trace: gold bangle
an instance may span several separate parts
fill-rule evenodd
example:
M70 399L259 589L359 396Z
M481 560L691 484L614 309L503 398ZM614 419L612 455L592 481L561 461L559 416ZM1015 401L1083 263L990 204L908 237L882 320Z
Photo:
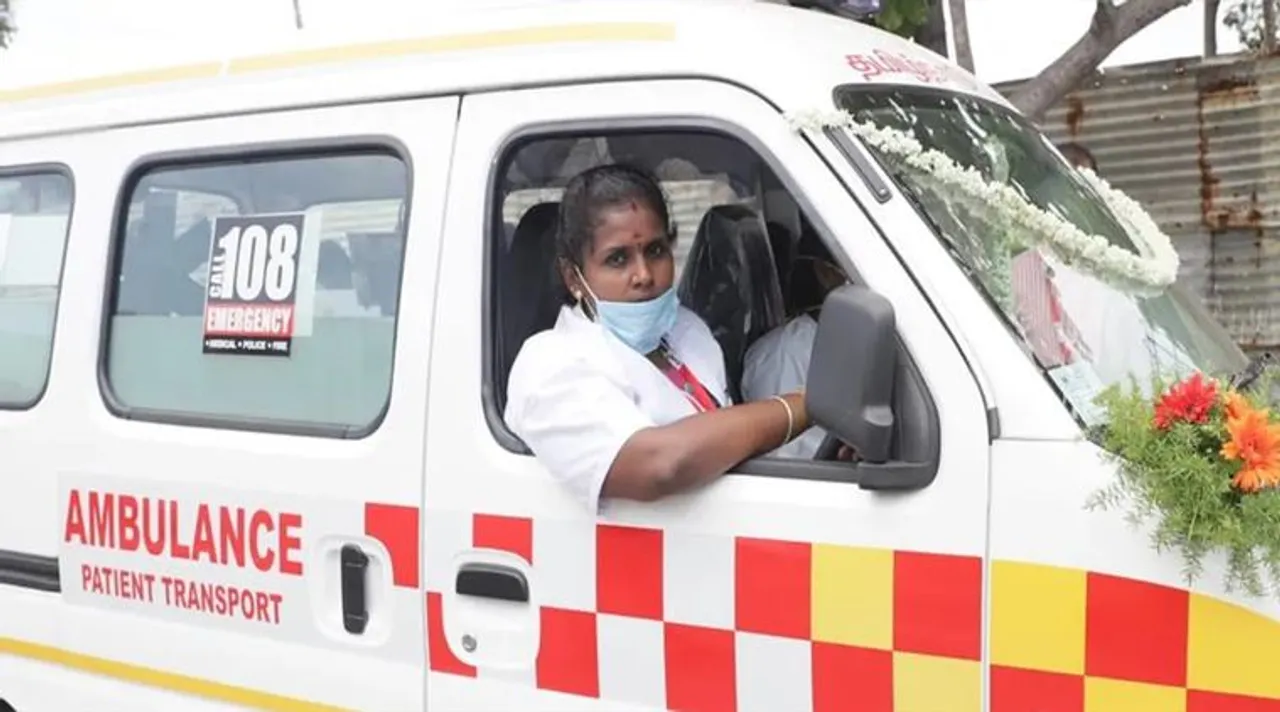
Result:
M792 408L785 398L776 394L773 398L782 404L786 412L788 421L787 430L782 445L789 443L792 439L794 428L794 414Z

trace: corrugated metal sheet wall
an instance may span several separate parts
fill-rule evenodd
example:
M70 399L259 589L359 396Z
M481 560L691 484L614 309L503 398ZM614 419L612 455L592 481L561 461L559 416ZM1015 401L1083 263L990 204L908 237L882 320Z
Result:
M1041 126L1054 142L1076 141L1092 151L1103 177L1141 202L1172 238L1183 259L1180 280L1200 296L1241 345L1249 350L1280 347L1280 184L1280 60L1236 56L1203 60L1196 58L1109 69L1050 110ZM995 87L1006 95L1022 82L1012 82Z

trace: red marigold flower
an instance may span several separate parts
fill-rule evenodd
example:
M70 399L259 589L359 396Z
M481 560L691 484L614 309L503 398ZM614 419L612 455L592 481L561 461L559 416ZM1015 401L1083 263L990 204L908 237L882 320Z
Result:
M1172 386L1156 403L1153 423L1156 428L1163 430L1180 421L1192 423L1205 423L1217 399L1217 385L1212 381L1206 381L1201 373L1197 372L1188 378Z

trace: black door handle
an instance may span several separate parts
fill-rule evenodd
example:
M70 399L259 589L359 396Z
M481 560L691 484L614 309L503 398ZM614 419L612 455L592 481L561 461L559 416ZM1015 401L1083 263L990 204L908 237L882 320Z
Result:
M529 588L527 580L523 573L516 569L499 565L480 563L470 563L462 566L457 574L455 592L460 595L475 596L523 603L529 601Z
M366 580L369 558L359 547L353 544L347 544L342 547L340 556L343 623L344 629L351 634L360 635L364 632L369 619L366 594Z

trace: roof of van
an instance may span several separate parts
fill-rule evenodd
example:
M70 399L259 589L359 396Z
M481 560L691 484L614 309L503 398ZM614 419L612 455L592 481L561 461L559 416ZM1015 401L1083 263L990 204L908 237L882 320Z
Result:
M340 43L325 34L299 31L273 38L270 51L192 58L173 66L124 67L94 76L71 77L59 82L0 88L0 139L282 108L548 84L639 77L714 77L746 85L787 111L831 105L831 88L846 83L900 84L939 87L980 96L1008 106L1003 97L970 74L923 47L879 29L815 11L748 0L529 0L469 9L454 6L431 21L429 32L410 27L396 32L349 31Z

